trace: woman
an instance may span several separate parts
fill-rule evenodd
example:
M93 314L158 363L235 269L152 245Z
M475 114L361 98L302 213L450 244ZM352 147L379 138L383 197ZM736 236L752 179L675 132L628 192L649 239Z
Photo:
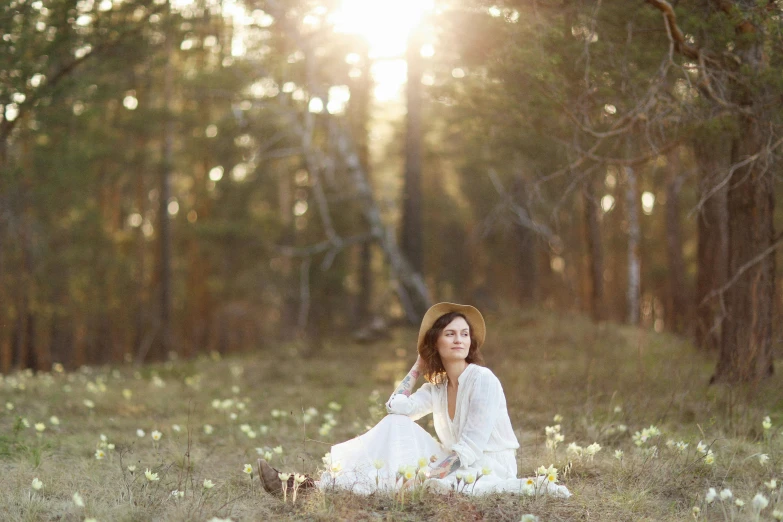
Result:
M484 366L480 350L486 335L484 319L475 307L451 303L439 303L429 309L422 320L417 343L419 358L386 403L388 416L363 435L332 447L327 471L316 485L322 488L333 487L345 488L361 494L398 487L398 481L407 482L398 472L405 467L423 470L424 485L433 491L446 492L457 490L472 494L496 492L522 492L529 480L517 478L516 450L519 446L511 425L501 384L495 375ZM570 496L567 488L539 479L537 489L562 497ZM414 421L430 413L433 413L434 427L440 442L434 439ZM422 374L427 382L412 394L416 381Z

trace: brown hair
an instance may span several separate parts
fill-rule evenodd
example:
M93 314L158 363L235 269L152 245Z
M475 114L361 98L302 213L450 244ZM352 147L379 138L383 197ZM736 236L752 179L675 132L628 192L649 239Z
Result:
M458 317L462 318L468 323L471 342L466 362L483 365L484 361L474 334L473 328L466 316L459 312L450 312L443 315L437 319L426 333L423 338L420 354L424 364L422 370L425 379L429 382L435 384L446 382L446 372L439 353L437 349L437 341L445 327Z

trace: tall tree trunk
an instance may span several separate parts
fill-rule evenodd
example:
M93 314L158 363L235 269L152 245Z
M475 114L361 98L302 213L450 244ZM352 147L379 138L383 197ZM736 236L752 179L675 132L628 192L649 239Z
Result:
M519 304L523 306L530 306L536 301L538 281L536 233L527 226L517 225L515 229L518 262L516 267L518 286L516 293ZM526 203L527 199L525 186L521 176L514 177L513 196L517 204L524 208L528 215L530 214Z
M167 59L164 71L164 84L163 101L165 116L162 156L163 162L161 171L159 209L160 273L160 313L159 311L162 356L166 356L172 348L172 337L171 314L172 305L171 286L171 223L168 211L168 205L170 197L170 182L171 172L173 168L174 124L172 111L173 93L173 46L171 41L173 37L170 33L166 39L166 45Z
M35 319L31 310L34 305L34 284L31 229L30 222L31 217L24 202L20 215L19 224L19 233L21 260L21 269L16 287L18 292L16 302L17 306L13 345L14 353L14 366L18 369L33 368L36 363L34 350L31 350L31 338ZM26 190L22 198L26 198Z
M685 268L682 249L682 234L679 203L680 191L685 178L682 173L679 155L679 149L674 149L668 156L668 179L666 189L666 205L665 203L667 257L669 266L669 274L670 300L665 312L666 322L670 330L682 334L690 323L685 276Z
M371 167L368 137L368 129L372 82L369 51L365 46L361 53L361 75L356 80L351 90L352 94L349 109L350 124L351 132L354 137L356 149L359 161L367 176L371 177ZM356 299L353 322L357 326L363 325L370 319L373 289L372 266L372 242L366 241L360 247L358 262L359 282L359 290Z
M4 219L6 212L11 212L10 208L3 208L7 205L1 190L0 193L0 321L4 324L10 325L11 310L14 308L9 299L9 294L5 275L7 271L6 259L6 241L8 232L8 228ZM13 354L11 340L11 327L0 328L0 374L5 374L10 372L13 362ZM0 157L0 172L4 166L2 157Z
M728 258L728 219L726 206L727 184L718 188L719 181L729 172L731 143L729 139L721 136L700 136L693 141L693 150L699 173L699 197L703 202L697 217L697 278L695 292L695 344L704 350L715 351L719 349L721 336L720 329L721 313L718 300L712 299L705 301L706 297L725 283Z
M594 190L594 182L592 178L588 178L585 182L582 189L584 218L583 225L583 233L587 249L588 265L588 307L591 318L595 321L605 320L604 287L603 281L604 267L603 254L599 216L600 208Z
M294 270L292 259L284 255L280 260L280 271L285 284L281 287L282 299L279 336L282 340L292 340L295 336L297 321L299 294L298 273ZM293 196L291 188L291 181L288 176L280 175L278 179L278 197L281 227L281 234L276 243L286 246L296 246L296 230L293 218Z
M719 358L713 380L727 382L755 382L773 373L772 334L775 291L775 250L769 251L774 241L774 174L759 160L737 168L731 177L727 194L729 253L728 260L728 286L724 298L726 314L723 323ZM756 122L742 118L740 132L732 145L732 163L736 164L759 152L765 144L762 133Z
M421 176L422 108L421 82L422 70L422 59L420 54L421 42L421 31L416 27L410 34L407 46L407 105L405 159L405 165L401 247L413 271L423 275L422 214Z
M632 325L638 324L640 317L640 235L639 212L639 202L636 173L632 167L628 166L624 168L626 179L625 193L628 227L628 236L627 255L628 263L626 303L627 307L627 322Z

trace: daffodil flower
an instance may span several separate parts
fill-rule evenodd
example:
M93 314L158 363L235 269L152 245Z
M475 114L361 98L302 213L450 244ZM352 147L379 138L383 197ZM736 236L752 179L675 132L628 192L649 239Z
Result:
M206 490L212 489L214 487L214 483L210 480L208 479L204 479L203 484L203 488Z
M43 486L43 482L36 477L32 480L32 481L31 485L34 490L40 490Z
M251 465L249 464L244 464L243 471L244 473L249 474L249 475L253 473L253 469Z
M145 476L148 481L152 482L159 481L159 477L157 473L150 472L152 471L146 468L145 472Z

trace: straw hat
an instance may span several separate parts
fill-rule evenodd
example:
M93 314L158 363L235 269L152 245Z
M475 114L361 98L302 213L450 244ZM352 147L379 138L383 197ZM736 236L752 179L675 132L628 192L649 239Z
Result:
M479 310L472 306L446 302L442 302L432 306L425 314L422 320L418 337L417 348L420 354L426 333L441 316L451 312L458 312L464 315L471 327L473 336L476 340L478 348L482 346L484 342L486 334L486 328L484 319Z

